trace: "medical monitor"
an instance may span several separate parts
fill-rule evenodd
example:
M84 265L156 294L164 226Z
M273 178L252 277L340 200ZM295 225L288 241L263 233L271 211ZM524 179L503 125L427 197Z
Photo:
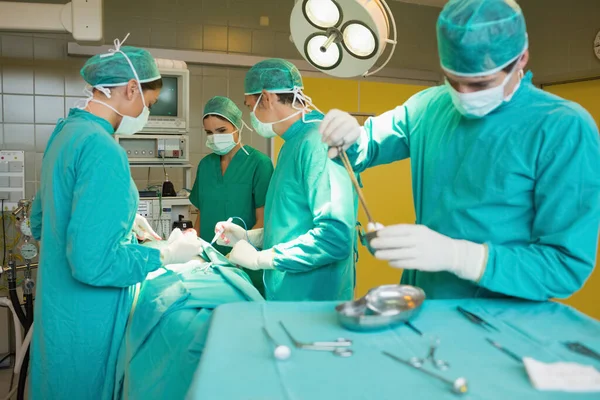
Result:
M157 102L151 107L149 120L142 132L149 134L187 134L189 130L189 71L185 63L157 59L157 61L163 81L163 86ZM168 63L168 67L163 66Z

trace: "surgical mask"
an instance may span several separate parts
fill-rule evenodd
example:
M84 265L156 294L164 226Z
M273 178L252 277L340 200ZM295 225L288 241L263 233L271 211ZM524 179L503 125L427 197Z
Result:
M207 137L206 146L214 153L218 155L224 155L230 152L238 143L235 142L233 138L233 133L223 133L219 134L212 134Z
M84 91L88 96L85 102L85 109L90 102L101 104L110 109L122 117L121 121L115 132L118 135L132 135L141 131L147 123L150 115L150 111L145 102L143 91L137 72L135 68L127 55L120 50L121 43L115 40L115 49L109 50L109 53L103 55L102 57L107 57L114 56L115 53L120 53L125 57L131 68L138 86L139 91L143 106L142 112L136 117L127 116L123 114L110 105L102 101L93 98L93 93L90 88L86 87ZM98 85L93 87L95 88L103 93L107 98L111 99L111 93L110 88Z
M461 114L468 118L481 118L489 114L506 102L510 101L512 97L519 87L521 79L517 82L512 93L507 96L504 95L506 87L515 71L514 68L506 77L502 83L498 86L488 89L470 93L462 93L453 88L447 80L445 82L451 96L454 105ZM518 65L521 58L519 58L514 66ZM522 71L519 71L520 77L522 79Z
M314 109L320 112L313 104L311 98L305 95L300 88L295 88L290 91L278 91L277 94L284 93L292 93L295 95L291 106L297 111L278 121L266 123L258 120L255 113L256 109L262 98L262 92L261 94L256 102L252 112L251 113L251 123L255 130L259 135L268 139L277 136L277 134L273 129L274 125L288 120L302 113L302 120L304 123L315 122L319 121L307 121L305 117L308 111L308 106L310 106Z
M242 137L241 131L235 131L232 133L228 133L212 134L207 137L206 146L214 153L220 156L226 155L236 146L241 143L241 135ZM234 132L239 132L238 142L234 141ZM248 156L249 154L243 146L242 149ZM245 125L243 121L241 122ZM242 128L243 131L243 125Z

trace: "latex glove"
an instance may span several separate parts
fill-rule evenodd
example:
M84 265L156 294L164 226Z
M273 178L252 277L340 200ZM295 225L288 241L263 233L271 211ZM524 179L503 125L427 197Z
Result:
M327 144L330 148L328 154L330 158L335 158L339 155L338 146L346 150L359 139L361 132L361 128L356 118L349 114L340 110L334 109L326 114L319 127L319 132L321 133L323 142Z
M148 222L146 218L136 213L136 215L132 229L135 234L138 240L144 241L145 240L163 240L152 228Z
M219 245L229 247L233 247L241 240L245 240L249 239L253 246L259 247L259 248L263 246L264 229L258 229L247 231L238 225L231 222L221 221L216 224L215 229L215 233L221 230L223 231L222 235L218 238L217 243Z
M232 263L251 270L274 269L273 261L274 259L274 252L270 250L257 251L251 244L244 240L240 240L233 248L229 255L229 259Z
M202 242L198 238L195 231L187 231L184 233L179 229L175 229L171 234L168 240L168 245L161 250L161 260L164 265L185 263L191 260L200 254L203 250Z
M474 281L478 281L483 274L487 260L487 246L463 240L456 240L440 234L423 225L394 225L378 230L377 237L370 242L371 247L375 250L375 258L388 261L392 267L432 272L445 271L451 272L463 279Z

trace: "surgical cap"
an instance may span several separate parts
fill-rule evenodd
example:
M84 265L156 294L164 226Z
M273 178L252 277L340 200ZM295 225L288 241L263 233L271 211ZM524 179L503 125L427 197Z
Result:
M136 79L133 71L129 63L125 57L121 52L125 53L133 65L139 78L140 83L144 83L154 81L161 78L156 62L149 52L143 49L127 46L122 46L119 50L104 54L94 56L88 60L79 73L87 83L93 86L101 86L108 87L125 85L132 79Z
M282 59L268 59L255 64L247 73L245 79L245 94L248 95L261 93L264 90L274 93L290 92L295 88L303 88L302 78L298 69L291 63Z
M242 112L232 100L226 97L220 96L215 96L207 102L204 108L204 118L210 115L216 115L225 118L235 126L239 130L242 126Z
M443 9L438 19L437 28L438 50L442 68L451 73L458 76L481 76L490 75L499 71L512 63L524 52L528 45L525 20L520 8L514 0L450 0Z

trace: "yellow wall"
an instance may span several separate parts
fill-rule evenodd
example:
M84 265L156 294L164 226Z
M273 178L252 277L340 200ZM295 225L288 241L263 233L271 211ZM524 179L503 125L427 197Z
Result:
M411 95L427 87L422 86L324 78L304 78L305 93L312 98L315 105L325 112L335 107L349 112L369 113L377 115L392 109L406 101ZM361 174L364 186L364 194L374 218L383 224L415 223L415 216L412 198L410 167L409 160L375 168ZM368 289L380 285L400 282L401 270L389 267L386 262L375 260L363 246L359 246L359 261L357 267L357 283L356 296L362 296ZM275 161L283 141L277 136L274 147ZM365 227L367 220L362 208L359 212L359 220Z
M587 109L592 115L600 127L600 79L596 80L565 84L545 86L544 89L567 99L577 102ZM600 318L600 247L599 246L595 270L590 278L586 283L582 290L563 302L573 306L585 313L599 320Z

